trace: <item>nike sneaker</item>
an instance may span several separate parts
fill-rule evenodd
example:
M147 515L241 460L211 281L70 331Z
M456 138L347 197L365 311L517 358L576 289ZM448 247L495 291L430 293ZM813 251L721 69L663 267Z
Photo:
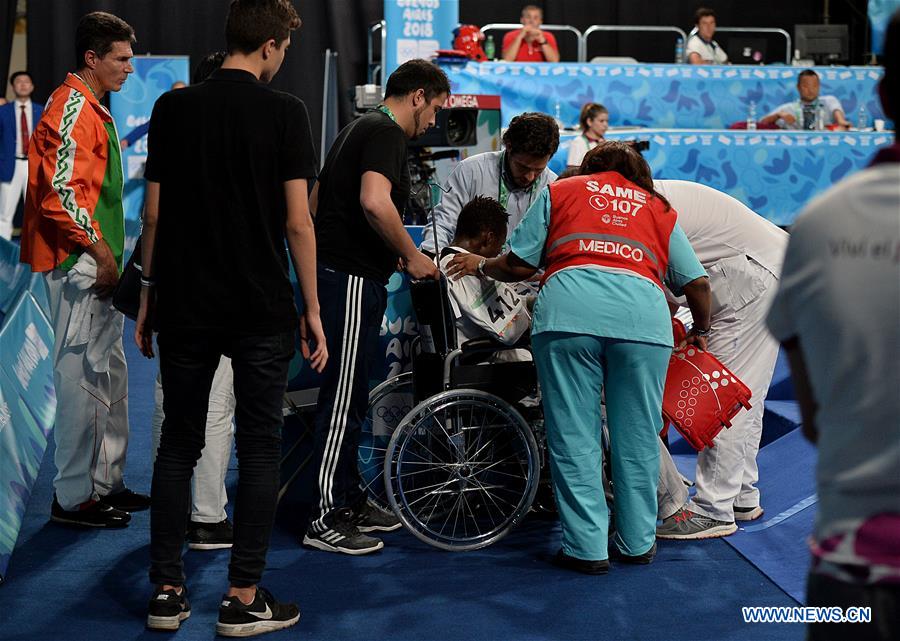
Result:
M248 637L289 627L297 623L300 617L300 610L296 604L278 602L268 590L258 587L253 602L248 605L243 604L238 597L225 596L220 604L216 631L220 636L235 637Z

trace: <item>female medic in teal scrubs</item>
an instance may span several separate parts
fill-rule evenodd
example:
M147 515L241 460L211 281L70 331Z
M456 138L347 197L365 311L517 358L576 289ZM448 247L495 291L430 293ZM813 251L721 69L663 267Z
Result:
M509 239L509 252L493 260L460 253L447 271L454 278L473 273L503 281L521 281L544 269L533 318L532 343L542 394L552 473L562 526L562 547L554 561L560 566L591 574L607 573L609 552L620 562L649 563L655 554L656 492L659 465L658 434L662 427L662 398L668 362L673 346L671 323L663 286L686 297L696 323L687 341L704 349L709 326L710 292L706 275L666 199L654 191L649 165L629 145L607 140L588 153L577 176L555 182L543 190ZM601 388L605 392L618 527L613 546L608 550L608 511L601 480Z

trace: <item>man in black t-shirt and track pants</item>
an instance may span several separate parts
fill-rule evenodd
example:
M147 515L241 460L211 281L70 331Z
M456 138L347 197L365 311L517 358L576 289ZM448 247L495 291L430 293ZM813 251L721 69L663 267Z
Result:
M307 180L315 177L316 161L306 107L297 98L266 87L283 62L292 31L301 24L290 0L237 0L231 3L226 24L227 57L221 67L203 83L161 95L154 108L148 137L147 189L142 240L142 294L135 338L143 354L153 357L151 318L157 330L165 416L153 475L151 504L150 581L157 586L149 604L148 628L175 631L190 614L181 556L190 509L190 477L203 448L210 388L222 354L232 359L236 405L235 439L239 466L228 590L220 603L216 631L219 635L245 637L294 625L301 615L296 604L279 602L260 586L276 509L281 451L282 406L298 323L284 240L293 258L305 305L300 322L302 352L320 372L328 360L327 348L318 311L314 230L308 209ZM316 347L311 355L305 338L308 332Z
M368 502L360 486L357 456L361 424L367 409L370 364L377 359L378 338L387 298L386 283L399 264L414 278L438 278L437 266L417 249L404 227L400 215L409 196L410 182L407 161L407 140L422 135L435 121L435 117L451 90L445 74L432 63L416 59L401 65L388 79L383 105L348 125L334 142L309 203L315 218L318 262L318 289L321 299L321 315L331 356L320 386L315 427L316 498L303 544L319 549L360 556L383 548L382 541L361 532L388 531L401 527L398 520Z

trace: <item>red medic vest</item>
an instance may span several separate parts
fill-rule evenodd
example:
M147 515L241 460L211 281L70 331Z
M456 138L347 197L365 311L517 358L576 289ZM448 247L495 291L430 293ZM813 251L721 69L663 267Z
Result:
M676 210L666 207L660 199L642 189L616 172L604 172L557 181L549 186L551 199L550 225L545 246L546 267L541 286L555 273L568 268L588 266L614 272L625 271L649 280L661 288L668 264L669 239L677 219Z

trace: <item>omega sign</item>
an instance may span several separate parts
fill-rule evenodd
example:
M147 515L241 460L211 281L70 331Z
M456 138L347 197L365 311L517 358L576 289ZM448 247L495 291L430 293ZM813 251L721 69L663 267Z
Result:
M443 108L448 109L500 109L500 97L495 95L463 94L451 94L444 103Z

